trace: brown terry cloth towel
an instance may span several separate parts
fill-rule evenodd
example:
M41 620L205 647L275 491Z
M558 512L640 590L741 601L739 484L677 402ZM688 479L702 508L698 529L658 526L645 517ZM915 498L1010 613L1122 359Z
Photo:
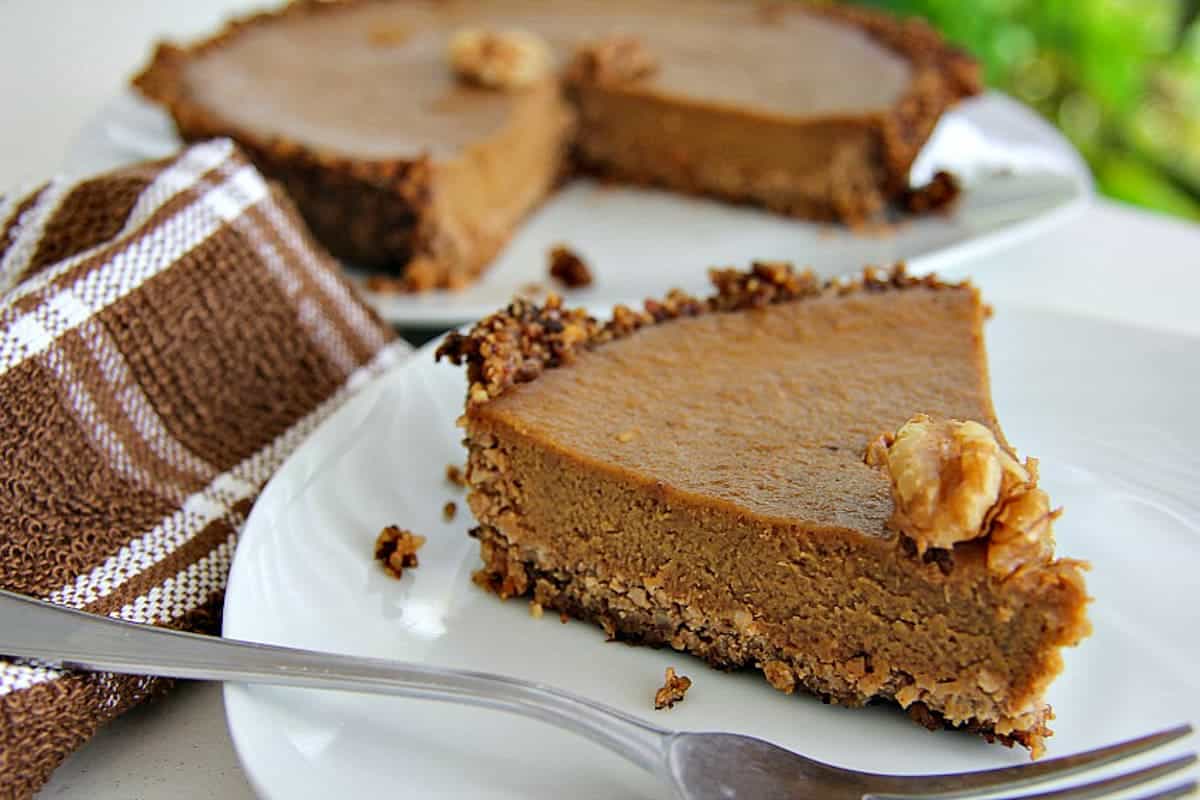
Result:
M174 159L125 169L82 182L53 182L28 195L0 197L0 586L69 606L144 623L217 634L224 583L241 526L260 488L289 453L359 384L405 354L406 348L356 296L331 259L312 241L291 204L268 185L226 139L197 144ZM0 659L0 798L30 797L54 768L108 720L163 689L165 681L138 677L70 673Z

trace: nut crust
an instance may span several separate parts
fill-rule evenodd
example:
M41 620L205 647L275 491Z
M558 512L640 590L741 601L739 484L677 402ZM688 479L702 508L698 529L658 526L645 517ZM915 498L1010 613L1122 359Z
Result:
M478 322L467 334L450 333L435 352L435 359L466 366L469 384L467 407L486 403L519 384L535 380L542 372L571 362L581 352L630 335L645 326L665 323L677 318L738 311L787 302L796 302L830 293L901 291L918 287L933 289L966 285L944 283L935 276L912 277L901 263L886 271L868 267L858 278L821 281L811 270L798 271L786 262L756 262L746 271L728 268L710 270L709 276L717 292L708 298L698 299L674 289L661 300L646 299L640 311L618 304L609 320L602 323L579 308L564 308L561 296L550 294L542 306L525 299L515 299L508 307Z

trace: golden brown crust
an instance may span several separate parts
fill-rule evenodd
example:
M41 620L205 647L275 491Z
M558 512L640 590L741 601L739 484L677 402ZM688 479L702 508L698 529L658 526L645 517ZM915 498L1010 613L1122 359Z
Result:
M829 4L806 7L809 11L837 21L857 26L878 42L902 56L912 64L913 74L906 92L883 121L882 157L889 177L889 185L886 189L890 199L896 199L906 190L909 169L943 112L963 99L979 94L984 87L980 65L964 51L951 45L924 20L913 18L902 20L881 12L868 9ZM851 224L864 221L843 217L842 221Z
M810 270L797 271L786 262L755 262L749 270L713 269L709 274L717 293L701 300L674 289L661 300L647 299L640 311L618 304L608 321L601 323L581 308L564 308L561 297L551 293L542 306L525 299L515 299L508 307L478 322L467 334L450 333L434 353L456 365L466 364L469 384L467 408L487 403L517 384L534 381L543 371L571 362L577 353L629 335L646 326L708 313L727 313L817 297L828 293L843 294L903 290L916 287L939 288L965 285L944 283L935 276L913 277L901 263L886 271L868 267L858 278L821 280Z
M1031 758L1037 759L1045 752L1044 739L1054 734L1047 723L1055 717L1050 706L1045 706L1036 723L1026 730L1015 730L1005 734L999 734L995 732L994 726L974 720L958 725L949 721L941 714L931 709L925 703L917 701L913 703L905 710L913 721L931 731L957 729L980 736L990 743L999 743L1010 748L1018 744L1030 751Z

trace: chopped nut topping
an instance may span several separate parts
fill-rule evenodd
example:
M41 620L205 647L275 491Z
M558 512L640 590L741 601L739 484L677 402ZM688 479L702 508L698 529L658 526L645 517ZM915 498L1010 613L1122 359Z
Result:
M591 285L593 279L592 274L586 262L575 252L563 245L557 245L549 251L549 273L551 277L560 281L568 288L579 288Z
M1052 522L1060 512L1050 510L1048 497L1037 485L1037 460L1030 458L1023 465L998 441L992 431L975 421L935 420L920 413L906 422L894 435L884 434L868 447L866 463L886 467L891 481L894 510L891 523L914 543L917 555L926 556L929 549L948 549L961 542L989 536L988 565L993 574L1005 577L1027 563L1044 563L1053 553ZM952 568L952 559L948 567L938 560L944 572Z
M451 501L447 501L443 507L443 519L448 522L453 520L455 518L457 511L457 506L455 502Z
M581 83L616 84L641 80L655 73L659 67L658 59L648 51L636 36L609 36L580 46L575 53L567 69L567 76L570 81Z
M470 83L488 88L508 91L526 88L546 78L550 74L551 60L549 48L541 38L529 32L516 30L504 31L493 31L474 29L461 29L454 34L449 44L449 58L454 72L462 79Z
M665 673L665 684L655 693L655 709L671 708L678 702L682 701L693 682L686 676L677 676L673 668L667 667Z
M464 471L459 465L455 464L446 465L445 476L447 481L458 488L466 487L467 483Z
M384 528L376 539L374 551L375 560L380 561L385 571L394 578L401 578L404 569L419 567L417 552L426 541L425 537L414 534L410 531L392 525Z
M543 605L535 600L531 600L529 604L529 612L531 616L536 619L542 618L544 611Z

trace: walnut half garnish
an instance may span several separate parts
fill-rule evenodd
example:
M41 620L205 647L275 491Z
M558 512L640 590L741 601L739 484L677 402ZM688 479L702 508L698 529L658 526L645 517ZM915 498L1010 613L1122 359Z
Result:
M449 46L449 57L452 69L459 78L471 84L506 91L526 88L546 78L551 70L551 58L549 48L543 39L529 32L517 30L493 31L474 29L461 29L452 36Z
M914 542L920 555L930 548L950 549L957 543L988 537L988 565L991 572L1003 578L1027 563L1047 561L1053 551L1052 523L1061 512L1050 508L1048 495L1038 487L1037 460L1030 458L1023 464L997 440L992 431L976 421L936 420L922 413L908 420L895 434L884 434L867 448L866 463L887 468L894 507L891 524Z

